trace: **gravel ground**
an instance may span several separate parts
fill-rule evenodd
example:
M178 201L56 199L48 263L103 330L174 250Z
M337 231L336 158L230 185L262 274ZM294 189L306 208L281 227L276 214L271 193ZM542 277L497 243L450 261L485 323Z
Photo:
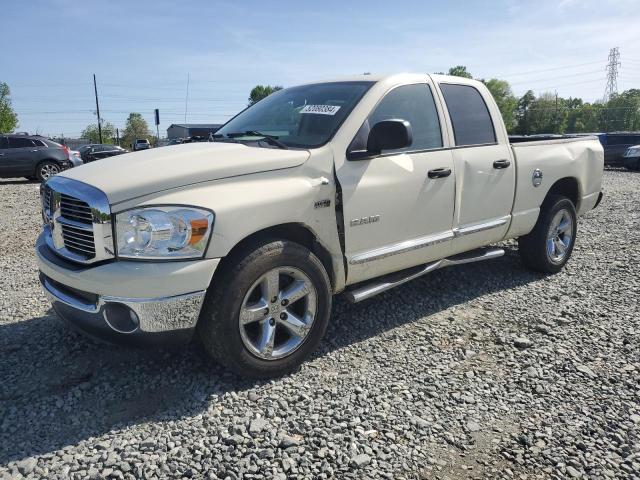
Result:
M56 319L39 289L33 246L40 224L36 184L0 180L0 478L257 478L387 478L391 479L484 478L640 478L640 207L640 174L605 171L603 205L580 220L577 245L566 269L553 277L525 272L511 243L506 256L490 262L442 270L356 306L338 298L328 334L319 352L294 375L266 382L251 382L234 377L209 360L197 345L178 351L138 351L99 344L71 332Z

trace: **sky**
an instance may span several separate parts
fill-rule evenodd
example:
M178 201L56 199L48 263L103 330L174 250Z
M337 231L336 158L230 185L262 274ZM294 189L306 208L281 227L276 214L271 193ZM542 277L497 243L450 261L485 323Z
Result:
M141 112L153 129L153 109L160 108L160 135L164 137L169 124L185 122L196 123L222 123L246 106L250 89L257 84L292 86L298 83L360 73L441 72L455 65L465 65L475 78L499 78L509 81L516 96L531 88L537 94L547 91L591 101L604 97L607 57L611 48L620 47L619 91L640 87L640 30L638 24L640 0L487 0L451 1L407 0L383 1L367 0L195 1L135 0L0 0L2 60L0 64L0 81L8 82L19 121L19 131L55 136L77 137L86 125L96 122L92 74L96 74L102 118L123 130L129 112Z

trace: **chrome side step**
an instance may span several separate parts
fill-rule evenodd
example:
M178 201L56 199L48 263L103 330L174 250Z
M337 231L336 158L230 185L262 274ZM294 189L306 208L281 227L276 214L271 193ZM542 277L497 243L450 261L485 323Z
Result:
M351 302L355 303L363 301L383 292L441 268L492 259L503 256L505 253L504 249L498 248L482 248L443 259L439 260L423 265L417 269L411 269L409 274L398 276L401 272L387 275L367 285L350 290L345 291L346 298Z

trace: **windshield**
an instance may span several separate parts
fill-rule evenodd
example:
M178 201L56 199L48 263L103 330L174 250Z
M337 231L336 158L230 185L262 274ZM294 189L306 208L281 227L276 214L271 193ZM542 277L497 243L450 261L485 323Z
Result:
M216 137L224 137L240 139L237 134L251 132L273 136L288 147L314 148L323 145L330 139L373 82L352 81L354 82L342 82L314 84L289 88L272 94L240 113L216 132Z

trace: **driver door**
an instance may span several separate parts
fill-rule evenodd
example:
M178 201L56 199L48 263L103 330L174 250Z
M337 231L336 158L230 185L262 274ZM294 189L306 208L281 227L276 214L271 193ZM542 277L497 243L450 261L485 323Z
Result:
M370 127L382 120L401 119L410 122L413 139L411 146L396 150L384 151L376 157L358 160L346 160L337 166L336 174L342 190L345 237L345 249L348 265L347 283L351 284L448 256L451 248L455 187L455 176L452 153L444 144L442 128L444 118L434 99L433 88L429 82L398 86L388 91L363 124L352 143L366 143ZM355 149L362 149L361 145L355 145Z

